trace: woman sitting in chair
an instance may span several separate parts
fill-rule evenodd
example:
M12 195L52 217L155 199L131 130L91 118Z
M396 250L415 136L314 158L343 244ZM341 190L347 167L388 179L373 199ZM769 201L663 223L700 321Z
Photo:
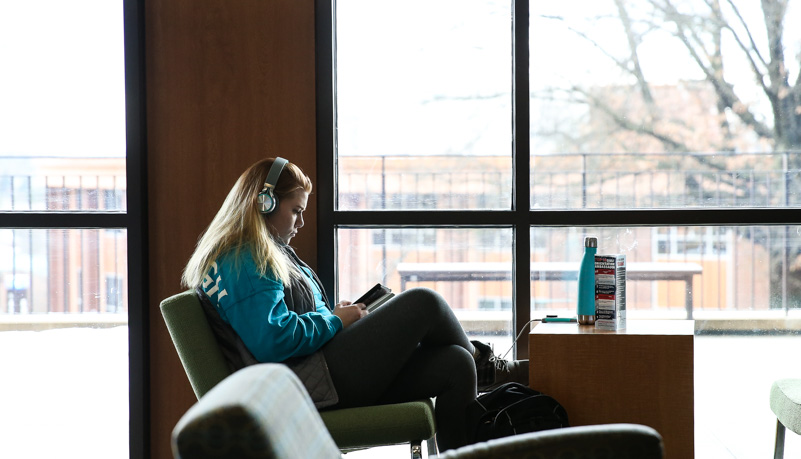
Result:
M481 392L511 381L528 383L528 361L508 361L497 358L487 344L469 340L449 306L440 295L430 289L416 288L402 292L369 314L364 305L342 300L331 308L318 276L295 254L289 243L304 223L303 215L312 186L310 179L295 165L280 157L256 162L241 175L200 240L184 271L183 282L189 288L197 287L202 300L212 304L222 322L233 329L243 354L240 365L261 362L284 362L298 374L317 406L343 408L403 402L436 397L437 442L443 451L466 444L464 420L465 408Z

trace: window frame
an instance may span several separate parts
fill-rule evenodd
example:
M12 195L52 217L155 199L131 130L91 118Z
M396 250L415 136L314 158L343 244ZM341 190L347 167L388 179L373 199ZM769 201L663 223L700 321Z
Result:
M149 285L148 268L149 264L147 170L145 88L145 0L123 0L125 69L127 210L126 214L128 273L129 386L129 454L132 459L149 457L151 448L150 441L150 382Z
M435 227L479 227L512 226L514 243L513 282L513 325L517 332L529 322L531 306L529 261L531 245L530 227L580 227L584 228L618 226L728 226L741 225L776 226L801 224L801 208L706 208L609 210L605 209L530 210L530 147L529 76L531 71L529 59L529 1L512 1L513 91L513 190L512 209L500 211L443 211L431 212L411 210L405 211L340 211L335 209L336 174L336 125L335 20L336 0L315 0L315 19L317 131L318 247L318 273L331 299L336 294L337 276L336 229L341 226L418 226L422 224ZM528 341L523 339L516 342L516 358L528 358ZM479 225L474 222L493 222Z
M129 416L129 457L135 459L150 456L150 435L148 427L150 414L149 389L149 335L147 325L149 321L148 305L149 299L147 267L148 263L147 224L147 173L146 169L144 63L144 0L123 0L124 67L125 93L127 211L123 213L110 209L88 212L63 212L7 211L0 212L0 228L19 229L127 229L128 314L129 390L128 402Z

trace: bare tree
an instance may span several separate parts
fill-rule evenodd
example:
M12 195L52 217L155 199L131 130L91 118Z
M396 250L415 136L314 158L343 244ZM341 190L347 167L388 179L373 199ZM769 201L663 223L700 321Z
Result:
M672 167L690 160L702 169L724 171L730 166L725 155L687 155L699 151L730 152L729 159L755 145L774 151L784 172L782 192L767 198L769 190L757 188L749 191L761 194L766 205L785 206L801 202L801 89L801 71L792 79L788 68L798 68L799 55L787 55L786 36L788 0L761 0L761 16L743 14L735 0L613 0L620 33L624 35L625 50L604 48L592 30L573 30L610 59L627 76L625 85L589 87L575 84L565 89L572 100L585 104L592 119L580 137L582 151L603 151L613 148L625 151L662 152L676 158ZM687 60L679 65L693 65L703 76L702 81L686 81L669 88L650 82L641 62L644 45L649 35L657 33L667 36L686 51ZM790 302L797 307L801 302L801 265L793 260L801 259L801 242L792 240L785 231L781 247L774 247L776 238L750 230L743 234L758 243L771 245L771 292L789 292ZM745 100L733 85L743 68L748 68L760 100ZM720 174L731 194L736 194L749 187L748 178L733 174ZM707 192L694 174L686 174L685 189L703 198ZM698 98L694 103L677 102L679 92ZM743 65L728 67L734 57ZM702 109L698 114L691 111L693 104Z

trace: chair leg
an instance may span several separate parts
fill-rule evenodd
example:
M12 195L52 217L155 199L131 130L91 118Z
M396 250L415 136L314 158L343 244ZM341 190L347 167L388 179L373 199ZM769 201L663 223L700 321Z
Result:
M785 432L786 430L785 426L777 419L777 425L775 446L774 455L774 459L783 459L784 453Z
M427 448L428 452L428 458L432 459L437 457L438 455L438 448L436 440L436 436L434 436L426 441Z
M411 456L412 459L422 459L422 452L421 441L413 441L410 446Z

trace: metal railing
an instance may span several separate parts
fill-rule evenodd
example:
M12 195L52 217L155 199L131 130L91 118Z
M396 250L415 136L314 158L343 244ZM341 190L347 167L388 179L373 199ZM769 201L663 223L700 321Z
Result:
M794 152L740 154L721 152L677 154L588 154L531 155L531 208L561 210L584 209L672 209L695 208L784 208L801 206L801 154ZM696 276L693 308L707 311L787 311L801 307L801 270L792 270L793 254L801 244L796 229L789 226L720 226L692 227L592 228L608 240L618 240L620 231L629 231L633 243L640 243L639 251L630 254L635 262L689 262L704 265L704 275ZM512 181L511 163L508 157L489 157L477 158L404 156L387 158L339 157L339 210L376 210L511 209ZM575 242L566 241L565 229L533 228L532 247L534 261L569 261L576 253ZM663 283L656 283L644 292L633 290L632 295L641 298L643 304L674 308L685 294ZM546 302L571 301L561 285L546 287ZM448 248L448 238L440 238L435 243L438 252L453 252L460 248ZM384 266L393 264L384 260L375 262ZM397 262L414 262L418 260L401 259ZM581 234L573 234L574 240L580 240Z
M586 208L789 207L801 205L801 175L799 153L645 155L576 153L556 155L531 155L531 202L536 208L565 209ZM688 262L703 264L703 274L694 287L693 307L697 310L730 310L794 309L800 307L801 270L792 270L793 257L777 258L801 245L797 230L786 227L748 227L702 227L704 233L690 227L633 229L635 241L647 241L631 261ZM117 311L122 300L115 296L125 275L119 248L124 246L106 229L103 238L95 235L89 245L79 237L56 236L34 237L30 230L0 229L0 313L47 312L92 312ZM351 209L502 209L511 207L512 174L510 158L415 157L370 158L340 158L340 205ZM0 176L0 211L54 210L59 211L124 211L125 181L119 174L120 160L110 160L105 166L93 169L91 174L26 175L19 173ZM570 261L576 252L574 245L579 236L557 229L533 228L531 257L546 261ZM664 296L664 307L682 307L683 294L658 283L644 293L632 291L654 305L653 297ZM447 251L448 240L433 238L429 231L420 239ZM600 237L617 238L621 228L600 229ZM547 298L569 300L556 285ZM106 249L114 253L115 261L100 261ZM30 298L44 298L48 304L37 306ZM92 305L94 296L105 297L98 307ZM488 261L498 254L484 254ZM90 268L94 263L105 268Z

